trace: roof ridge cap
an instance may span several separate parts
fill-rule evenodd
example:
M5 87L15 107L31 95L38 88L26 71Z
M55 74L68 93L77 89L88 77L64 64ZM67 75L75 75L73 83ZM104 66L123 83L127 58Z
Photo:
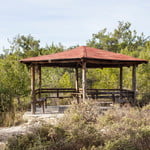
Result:
M87 55L86 46L83 46L83 57L87 57Z

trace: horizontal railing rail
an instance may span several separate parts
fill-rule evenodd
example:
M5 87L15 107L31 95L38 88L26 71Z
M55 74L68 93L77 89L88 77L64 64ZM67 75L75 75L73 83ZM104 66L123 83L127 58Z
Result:
M132 98L134 95L134 91L125 89L120 89L122 90L118 89L89 89L85 90L87 91L87 96L90 98L95 98L93 99L100 98L112 98L112 95L116 97L121 97ZM71 97L70 98L76 95L77 96L81 95L80 96L82 97L82 89L78 89L80 90L78 91L74 88L43 88L39 89L36 89L35 91L35 95L44 94L52 94L46 97L51 98L67 98ZM65 96L67 95L65 94L71 94L69 95Z

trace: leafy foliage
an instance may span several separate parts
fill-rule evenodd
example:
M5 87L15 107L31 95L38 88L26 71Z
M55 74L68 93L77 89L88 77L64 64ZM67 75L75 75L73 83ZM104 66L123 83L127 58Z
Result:
M20 35L16 36L11 43L10 49L4 50L5 54L1 56L0 61L0 85L1 83L0 92L0 117L1 115L0 125L14 124L13 123L16 109L20 110L25 109L29 106L26 104L28 104L30 100L30 77L29 68L25 65L22 64L18 61L25 57L29 57L53 53L62 51L64 47L60 45L56 46L53 44L50 46L46 46L46 48L40 48L40 42L39 40L35 40L31 35L26 36ZM58 82L63 74L63 68L61 72L59 69L55 70L53 69L48 71L52 74L48 74L47 74L46 70L43 70L43 83L47 83L47 80L48 76L53 77L58 76ZM53 79L50 80L52 81L56 81L52 84L50 84L52 88L53 87L57 86L57 80ZM4 123L6 122L11 122L9 123ZM8 116L10 117L5 117Z
M120 50L128 48L127 49L130 51L134 51L138 50L139 45L140 46L144 46L147 40L148 42L149 38L150 37L145 37L143 33L139 36L138 36L136 31L134 29L133 31L129 28L131 28L131 23L127 22L126 23L122 22L119 22L119 24L117 28L112 32L108 32L107 34L107 30L106 28L102 30L96 34L93 34L93 35L92 39L87 42L87 45L93 47L107 50L116 52L120 52Z

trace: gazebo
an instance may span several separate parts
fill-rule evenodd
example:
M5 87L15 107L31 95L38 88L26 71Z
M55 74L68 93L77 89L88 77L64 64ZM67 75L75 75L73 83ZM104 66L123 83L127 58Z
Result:
M41 56L26 58L19 61L29 66L30 66L31 72L31 85L32 113L34 114L36 111L36 104L37 100L36 96L37 94L39 98L41 98L41 94L44 93L49 92L56 93L56 94L59 99L59 93L63 92L65 93L69 92L77 97L77 101L79 102L79 96L81 97L83 101L86 101L87 96L91 96L91 98L103 98L108 97L108 93L111 96L115 96L115 94L125 95L125 94L133 98L133 102L135 100L136 94L136 67L140 64L144 63L148 63L148 61L142 59L136 58L129 56L104 50L89 47L85 46L81 46L76 48L53 54ZM73 89L67 88L69 89L62 89L58 88L56 89L48 88L46 89L42 88L42 84L41 77L42 79L41 68L44 67L61 67L74 68L75 70L75 74L76 78L75 83L75 88ZM119 75L120 88L118 89L87 89L86 86L86 69L89 68L120 68L120 77ZM132 89L130 90L123 89L123 67L132 67ZM78 69L81 68L82 70L82 87L83 88L79 89L79 84ZM35 90L35 68L38 68L38 82L39 88Z

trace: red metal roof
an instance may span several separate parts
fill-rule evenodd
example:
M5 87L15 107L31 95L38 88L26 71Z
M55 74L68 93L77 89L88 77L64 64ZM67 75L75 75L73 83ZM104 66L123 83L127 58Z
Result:
M93 48L85 46L81 46L70 50L68 50L61 52L53 54L41 56L26 58L19 61L25 63L32 62L45 61L56 60L60 60L77 59L90 59L107 60L125 61L131 61L147 63L147 61L142 59L136 58L129 56L118 53L116 53L109 51Z

